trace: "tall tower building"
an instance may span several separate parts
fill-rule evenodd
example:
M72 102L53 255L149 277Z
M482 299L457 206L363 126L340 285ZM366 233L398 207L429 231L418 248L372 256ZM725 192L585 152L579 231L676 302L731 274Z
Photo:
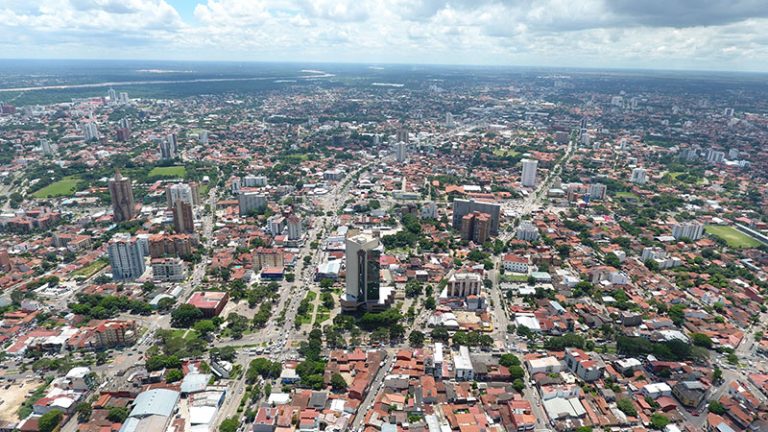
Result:
M182 201L190 204L194 204L194 199L192 189L188 184L178 183L167 186L166 191L167 206L172 209L177 201Z
M294 214L290 214L287 219L288 235L288 240L293 241L301 239L303 235L303 231L301 219Z
M172 209L174 228L177 233L194 233L194 218L191 203L181 200L176 200Z
M522 167L521 184L525 187L534 187L536 183L537 170L538 160L524 159L522 162Z
M82 123L81 127L85 140L88 141L101 138L96 124L90 121L86 121Z
M639 184L645 184L647 181L647 174L645 169L643 168L634 168L631 174L630 180L632 183Z
M117 92L112 88L111 87L108 91L108 96L110 104L115 104L117 101Z
M160 141L159 146L160 153L163 160L168 160L176 158L177 154L177 142L175 134L169 134L165 140Z
M42 139L40 140L41 150L42 154L47 156L53 154L53 148L49 140L47 139Z
M346 310L355 309L363 304L371 302L378 302L380 294L380 264L381 246L379 239L368 234L360 234L346 239L346 272L345 281L346 287L342 305Z
M113 211L113 221L120 222L130 220L135 217L135 203L132 188L131 180L123 177L117 169L114 178L109 180L109 188Z
M109 244L108 249L109 260L111 268L113 280L130 280L138 278L144 273L145 269L144 257L141 246L136 238L131 238L129 234L115 236Z
M407 156L407 150L406 143L403 141L399 141L395 143L395 153L397 162L404 162Z

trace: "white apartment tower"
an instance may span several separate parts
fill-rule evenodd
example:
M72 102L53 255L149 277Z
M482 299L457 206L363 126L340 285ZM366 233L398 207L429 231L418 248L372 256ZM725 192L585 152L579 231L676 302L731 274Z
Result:
M521 182L522 186L527 187L533 187L536 185L537 169L538 161L530 159L522 159L522 169Z

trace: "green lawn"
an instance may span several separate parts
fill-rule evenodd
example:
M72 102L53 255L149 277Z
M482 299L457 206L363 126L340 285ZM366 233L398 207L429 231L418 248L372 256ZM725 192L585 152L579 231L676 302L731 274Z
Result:
M636 194L629 192L618 192L614 195L618 198L621 198L637 200L639 198Z
M705 228L705 232L725 240L729 247L738 248L751 248L758 247L762 244L760 242L739 231L735 227L716 225L707 225Z
M43 198L52 197L69 196L73 194L77 191L77 185L80 180L77 176L68 176L37 191L32 194L35 198Z
M502 281L505 282L527 282L528 280L528 275L511 273L505 273L505 274L501 276Z
M493 152L494 155L501 157L509 156L510 157L514 157L520 154L519 153L519 152L509 149L495 149Z
M186 174L186 170L184 166L169 166L167 167L156 167L152 169L149 173L149 178L165 177L166 178L183 178Z
M100 259L93 262L88 265L81 268L73 272L71 276L81 276L87 278L89 278L102 269L108 265L108 262Z

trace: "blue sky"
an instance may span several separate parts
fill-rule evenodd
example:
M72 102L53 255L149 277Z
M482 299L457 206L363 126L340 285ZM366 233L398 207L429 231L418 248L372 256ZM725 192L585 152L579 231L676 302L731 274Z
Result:
M345 62L474 64L768 71L768 8L763 0L320 0L5 0L0 3L0 58L72 58Z

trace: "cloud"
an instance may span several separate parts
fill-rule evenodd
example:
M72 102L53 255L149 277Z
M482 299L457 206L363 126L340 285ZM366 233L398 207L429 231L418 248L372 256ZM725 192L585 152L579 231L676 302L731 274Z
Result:
M0 4L0 31L5 37L0 43L0 57L95 57L266 60L514 64L532 65L721 68L768 70L768 39L764 30L768 21L768 9L760 1L738 0L642 0L198 0L190 19L185 22L167 0L3 0Z

